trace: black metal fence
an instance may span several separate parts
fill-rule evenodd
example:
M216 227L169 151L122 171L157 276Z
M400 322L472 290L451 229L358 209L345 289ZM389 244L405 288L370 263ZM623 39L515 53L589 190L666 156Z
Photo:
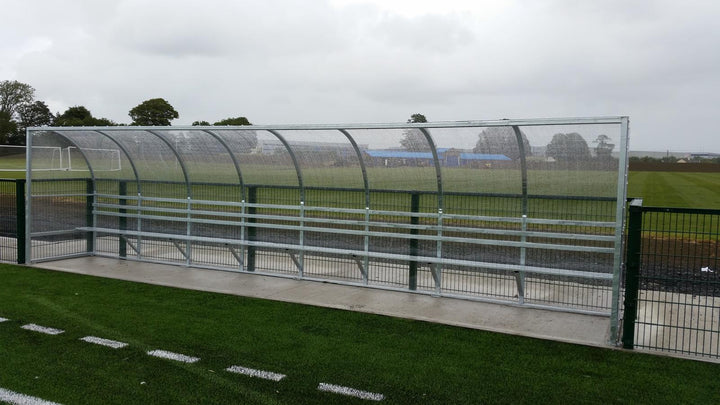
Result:
M3 212L0 216L0 261L4 262L21 263L25 263L25 180L5 179L0 179L0 212Z
M634 200L629 209L625 287L625 312L622 341L625 348L639 348L720 359L720 210L644 207L641 200Z

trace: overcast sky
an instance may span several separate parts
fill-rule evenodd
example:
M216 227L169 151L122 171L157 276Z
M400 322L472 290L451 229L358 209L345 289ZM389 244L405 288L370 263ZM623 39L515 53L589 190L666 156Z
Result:
M216 121L227 117L246 116L253 124L383 122L405 122L412 113L423 113L430 121L628 115L631 121L630 150L658 150L720 152L720 3L716 0L655 1L607 0L209 0L2 0L3 21L0 25L0 80L17 80L34 86L37 99L45 101L55 113L75 105L85 105L95 116L129 124L128 110L146 99L163 97L181 114L173 125L187 125L197 120Z

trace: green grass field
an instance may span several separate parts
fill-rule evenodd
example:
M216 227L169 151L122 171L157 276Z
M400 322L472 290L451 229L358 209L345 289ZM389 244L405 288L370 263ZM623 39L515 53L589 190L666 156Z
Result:
M203 403L286 404L365 403L369 402L316 390L320 381L384 394L387 404L594 403L720 403L720 393L715 383L720 366L716 364L532 339L401 319L232 296L184 290L0 264L0 316L11 319L0 324L0 387L64 404L93 403ZM233 374L224 370L232 364L287 374L280 383ZM147 356L147 350L162 349L202 358L195 364L186 364ZM115 349L85 343L77 339L91 335L130 343L127 348ZM63 334L52 336L20 329L27 322L66 330Z
M720 173L694 173L672 172L630 172L628 188L628 197L642 197L644 205L650 206L716 209L720 209Z

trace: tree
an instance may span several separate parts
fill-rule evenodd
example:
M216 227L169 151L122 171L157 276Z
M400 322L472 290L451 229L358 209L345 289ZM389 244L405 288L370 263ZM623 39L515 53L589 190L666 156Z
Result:
M179 118L179 114L167 101L162 98L155 98L153 99L146 100L129 111L129 115L133 121L130 125L143 126L169 126L171 120Z
M211 124L207 121L195 121L190 125L195 126L210 126Z
M595 148L596 156L599 159L606 160L611 159L611 153L615 146L614 144L607 142L611 140L607 135L601 134L592 142L597 144Z
M25 128L34 126L39 127L52 125L55 118L46 103L42 101L34 101L36 102L21 105L17 110L19 118L19 127L24 129Z
M13 120L19 106L26 104L32 103L34 96L34 88L27 84L16 81L11 81L5 80L0 83L0 113L5 113Z
M83 106L74 106L69 108L62 114L56 115L53 125L58 126L114 126L118 124L106 118L95 118L87 108Z
M412 114L410 118L407 122L410 123L424 123L428 122L426 118L423 114L415 113L417 114Z
M248 125L252 125L246 117L227 118L220 121L214 123L213 125L217 126L228 125L239 126Z
M546 156L551 157L559 161L567 161L571 162L586 161L590 160L590 151L586 142L580 134L576 133L567 133L569 134L559 133L554 135L551 141L547 146L546 151Z
M409 151L416 152L427 152L431 150L430 146L425 136L420 129L414 128L403 131L403 138L399 141L402 147ZM426 117L422 114L417 113L411 115L407 122L410 123L426 123L427 121Z
M10 114L0 111L0 144L7 144L17 133L17 125L15 121L11 119Z
M496 154L503 155L513 160L519 159L520 155L520 149L514 129L508 125L503 127L489 127L484 129L478 136L478 140L473 151L474 153L491 154ZM531 150L529 142L525 133L521 131L521 137L523 144L523 148L525 152L525 156L531 156Z

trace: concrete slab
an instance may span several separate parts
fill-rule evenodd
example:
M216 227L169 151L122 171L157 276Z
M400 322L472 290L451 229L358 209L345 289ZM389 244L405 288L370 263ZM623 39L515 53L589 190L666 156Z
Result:
M35 267L74 273L189 289L229 294L384 315L432 322L497 332L608 348L609 330L609 317L588 315L466 300L335 284L260 275L137 262L97 257L83 257L35 264Z

